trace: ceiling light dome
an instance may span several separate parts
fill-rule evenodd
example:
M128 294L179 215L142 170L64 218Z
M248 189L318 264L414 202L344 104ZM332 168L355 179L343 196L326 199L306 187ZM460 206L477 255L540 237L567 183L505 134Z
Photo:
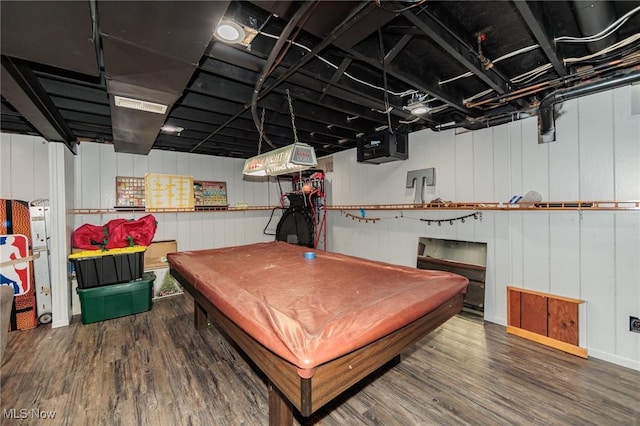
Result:
M410 112L414 115L419 115L426 114L430 109L426 106L422 105L418 105L410 110Z
M245 37L245 33L244 29L240 25L233 21L229 20L222 20L216 29L215 34L217 38L225 42L230 43L238 43L242 41Z

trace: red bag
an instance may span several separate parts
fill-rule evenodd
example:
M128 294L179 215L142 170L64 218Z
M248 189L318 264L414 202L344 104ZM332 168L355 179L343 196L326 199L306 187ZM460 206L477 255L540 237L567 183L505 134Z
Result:
M128 220L116 219L120 222L109 223L106 225L109 229L108 241L105 247L108 249L128 247L136 245L149 246L155 234L157 227L157 223L153 215L147 215L137 220Z
M72 238L72 243L74 248L79 248L87 250L101 250L106 244L106 236L102 226L87 224L79 226L73 233Z

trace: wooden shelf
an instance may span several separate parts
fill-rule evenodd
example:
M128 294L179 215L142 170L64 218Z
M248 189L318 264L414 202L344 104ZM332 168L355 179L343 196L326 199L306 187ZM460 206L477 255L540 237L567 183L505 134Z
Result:
M477 203L469 202L443 203L405 204L352 205L334 205L326 206L327 210L439 210L486 210L509 211L547 211L551 210L572 211L592 211L603 210L607 211L630 210L640 210L640 201L551 201L549 202L527 203L512 204L506 203L485 202Z
M489 202L477 203L468 202L446 203L401 204L351 205L329 205L323 207L327 210L362 210L377 211L420 210L474 210L483 211L487 210L500 211L623 211L640 211L640 201L555 201L551 202L527 203L514 204ZM186 213L209 212L230 212L271 210L280 206L248 206L244 207L198 207L194 210L186 209L128 209L124 208L112 209L78 209L70 210L72 214L80 215L93 214L148 213Z
M197 207L194 209L169 208L165 209L145 209L135 208L129 209L125 208L109 209L74 209L70 212L75 215L102 214L142 213L144 214L153 213L189 213L212 212L237 212L246 211L271 210L280 206L248 206L244 207Z

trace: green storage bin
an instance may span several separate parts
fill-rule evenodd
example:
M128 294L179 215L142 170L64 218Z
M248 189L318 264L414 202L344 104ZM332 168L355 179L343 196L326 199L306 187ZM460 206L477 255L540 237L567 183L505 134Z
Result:
M77 288L81 306L81 316L83 324L87 324L148 311L152 308L153 285L155 278L155 274L151 273L145 273L140 279L130 282L86 289Z

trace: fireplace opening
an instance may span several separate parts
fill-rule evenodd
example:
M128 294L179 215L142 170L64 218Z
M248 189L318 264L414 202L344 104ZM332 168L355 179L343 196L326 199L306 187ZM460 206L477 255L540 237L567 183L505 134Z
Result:
M451 272L464 276L470 280L464 300L463 312L479 317L484 317L486 262L487 243L483 243L444 239L420 237L418 242L417 263L417 268L422 269L439 270Z

